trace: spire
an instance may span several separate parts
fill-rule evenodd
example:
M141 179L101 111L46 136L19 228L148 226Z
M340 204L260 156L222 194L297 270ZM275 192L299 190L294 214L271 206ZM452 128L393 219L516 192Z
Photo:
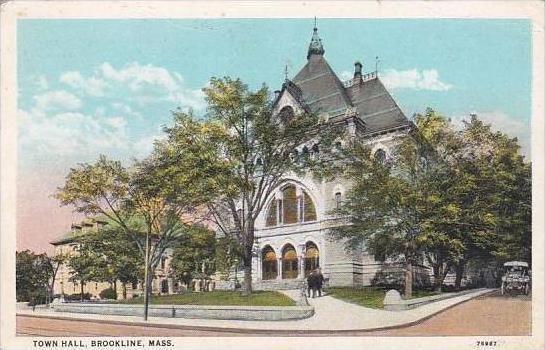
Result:
M323 55L325 52L321 40L318 35L318 30L316 24L316 18L315 16L315 20L311 42L309 46L307 57L308 60L312 55L316 54L317 55Z

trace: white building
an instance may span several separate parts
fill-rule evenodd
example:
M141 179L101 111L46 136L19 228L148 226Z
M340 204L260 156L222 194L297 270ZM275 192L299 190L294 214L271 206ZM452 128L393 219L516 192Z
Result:
M286 177L283 185L278 188L256 223L256 249L258 253L254 260L253 269L254 287L259 290L296 287L313 268L320 267L329 284L335 286L345 286L370 285L383 264L364 252L350 253L345 251L343 243L329 238L328 229L334 218L329 213L344 200L349 184L342 180L331 182L316 181L311 176L299 177L294 175ZM364 139L372 148L375 156L387 158L392 145L401 137L406 136L413 125L406 117L386 89L375 72L362 74L362 63L355 62L353 79L342 82L331 68L324 57L325 51L315 27L308 51L306 65L290 80L286 79L280 91L276 91L274 110L280 114L292 114L305 109L317 114L328 122L344 123L349 136ZM299 154L319 152L318 146L304 143L298 150Z

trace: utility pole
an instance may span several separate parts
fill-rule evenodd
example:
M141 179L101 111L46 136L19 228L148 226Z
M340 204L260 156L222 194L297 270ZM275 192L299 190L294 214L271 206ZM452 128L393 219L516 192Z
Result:
M149 230L146 234L145 260L144 289L144 320L147 321L148 319L149 297L149 282L148 284L149 278L149 252L150 248L149 235Z

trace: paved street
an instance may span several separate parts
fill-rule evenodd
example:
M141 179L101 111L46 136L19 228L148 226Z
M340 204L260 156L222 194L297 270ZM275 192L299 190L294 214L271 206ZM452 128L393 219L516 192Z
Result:
M246 335L289 336L316 335L331 336L337 335L344 336L350 335L359 336L411 336L456 335L529 335L531 327L531 299L523 296L513 297L503 297L496 293L480 297L455 306L412 326L379 331L321 332L317 334L311 334L300 331L266 331L260 332L245 330L220 330L212 328L195 330L188 326L175 325L171 327L158 325L149 326L120 324L101 321L90 321L62 320L47 318L40 318L25 316L17 316L17 331L18 335L41 336L197 336L237 336Z

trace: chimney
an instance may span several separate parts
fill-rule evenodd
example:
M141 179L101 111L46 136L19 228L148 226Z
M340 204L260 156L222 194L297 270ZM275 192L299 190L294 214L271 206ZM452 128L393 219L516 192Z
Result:
M356 61L354 65L355 66L354 73L354 79L356 79L361 78L362 74L362 63L358 61Z

